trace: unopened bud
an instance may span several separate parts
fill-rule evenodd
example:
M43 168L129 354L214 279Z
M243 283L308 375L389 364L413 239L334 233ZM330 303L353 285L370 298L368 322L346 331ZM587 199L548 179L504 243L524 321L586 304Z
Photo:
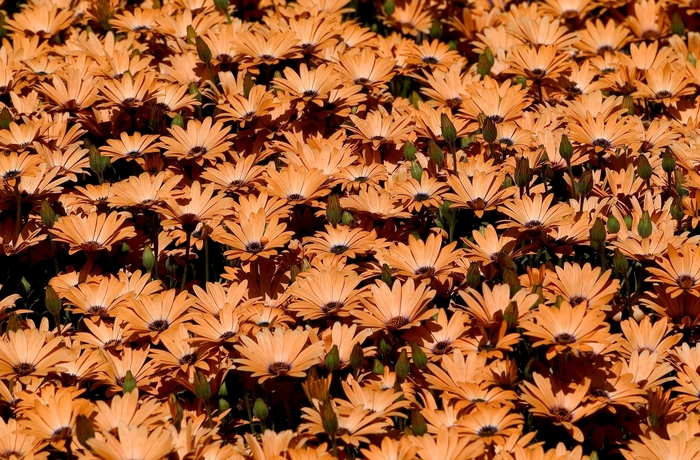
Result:
M671 173L675 170L676 166L676 162L674 157L670 149L667 147L662 155L662 169L667 173Z
M407 353L405 349L403 349L396 363L395 370L397 376L398 382L403 382L410 373L410 364L409 359Z
M481 76L482 78L487 75L490 75L492 67L494 63L494 58L492 53L489 47L486 47L483 53L479 56L477 66L477 74Z
M610 215L608 218L606 225L608 233L613 234L618 233L620 229L620 224L618 220L614 215Z
M346 226L350 226L354 221L354 217L352 213L348 211L342 211L341 223Z
M133 392L137 387L137 383L131 371L132 370L127 370L126 374L123 380L122 389L124 394Z
M630 231L632 230L633 221L633 217L631 215L627 215L623 217L623 220L625 224L627 230Z
M188 25L186 31L187 35L186 39L188 43L193 44L195 44L195 40L197 36L197 35L196 31L192 25Z
M386 16L392 16L395 11L395 2L392 0L385 0L384 4L383 5L383 10Z
M185 124L183 115L181 113L177 113L173 118L171 122L171 127L180 126L178 127L184 128Z
M676 35L681 36L685 35L685 25L680 15L677 10L673 14L671 18L670 28L672 33Z
M52 228L54 224L58 219L57 215L50 204L47 200L43 199L41 202L40 215L42 224L48 228Z
M681 196L676 196L673 200L671 208L671 214L673 218L677 220L681 220L685 216L684 207Z
M497 137L497 128L495 123L492 118L487 118L485 122L484 121L484 126L482 132L483 137L485 141L489 144L493 144Z
M629 116L634 115L635 109L634 104L634 100L633 96L628 94L623 97L622 105L622 109L626 111Z
M412 162L410 170L411 174L411 177L420 183L422 177L423 169L418 162Z
M520 291L522 287L518 276L516 272L511 270L506 270L503 274L503 278L506 284L508 284L510 288L510 294L511 298Z
M156 263L156 258L150 246L151 245L146 245L143 252L142 257L142 264L146 271L149 272L152 270Z
M455 143L457 138L457 132L454 124L446 113L441 113L441 132L444 139L453 147Z
M382 266L381 277L382 281L390 288L394 287L393 286L394 279L393 278L393 272L391 268L388 264L384 263Z
M416 156L417 150L414 144L411 142L407 140L404 144L403 149L404 159L407 161L411 161L411 162L415 161L417 157Z
M649 237L652 232L652 222L648 211L644 211L641 217L637 226L637 232L641 238L645 238Z
M326 216L329 223L334 227L335 227L341 222L342 218L342 210L339 199L338 195L334 193L334 194L329 195L327 202L326 211Z
M425 419L419 410L413 410L411 416L411 430L414 436L422 436L427 433L428 429Z
M469 265L466 280L467 278L467 283L470 287L475 288L480 285L481 281L481 275L479 265L477 262L471 262Z
M503 313L503 318L507 325L507 328L510 329L514 328L517 324L519 319L519 312L517 304L515 301L511 301Z
M573 156L573 146L570 141L567 135L563 133L561 140L560 139L559 152L560 155L568 164Z
M11 122L14 120L12 114L7 107L4 107L0 113L0 129L8 129Z
M595 221L590 230L590 237L591 245L594 249L599 250L603 249L607 236L606 228L601 218L599 216Z
M628 260L621 251L616 247L613 253L613 267L616 272L620 274L626 274L628 269Z
M202 37L197 36L195 40L198 56L201 61L207 64L211 62L212 57L212 53L209 47Z
M382 362L377 359L374 359L373 365L372 372L377 375L382 375L384 374L384 370L385 368Z
M335 437L339 427L337 415L335 411L330 402L323 402L321 409L321 413L322 425L324 430L326 434L332 437Z
M199 399L203 401L207 401L211 396L211 387L205 376L203 372L197 369L194 375L194 390L195 394Z
M431 160L433 160L440 169L444 161L444 154L441 148L431 139L428 145L428 154Z
M581 176L577 184L577 188L578 194L582 196L586 196L592 192L593 186L593 173L589 170L585 170Z
M650 163L648 159L645 154L640 154L637 160L637 174L646 184L650 180L653 174L652 168Z
M419 369L423 371L427 369L428 360L426 355L422 348L416 343L412 341L411 348L413 364Z
M391 353L393 349L391 342L386 340L387 339L383 338L380 341L379 348L380 354L384 357L388 357Z
M45 304L47 311L55 317L60 314L62 306L61 299L53 287L47 286L45 290Z
M255 417L262 421L266 419L269 414L269 410L267 405L262 398L257 398L254 403L253 409L253 413Z
M78 439L79 443L85 447L89 447L87 442L91 439L95 437L95 433L94 428L91 422L88 417L83 414L79 414L76 418L75 423L77 439Z
M442 24L439 19L435 18L433 21L429 30L430 37L433 39L436 39L442 36L443 30Z
M329 372L333 372L339 368L340 360L338 347L334 344L330 351L328 353L325 358L325 365Z
M532 172L529 164L529 160L524 156L523 156L518 159L516 166L515 173L515 182L518 187L526 187L529 183L532 176Z
M351 366L354 371L358 371L362 368L364 361L364 352L360 343L356 343L353 347L351 352L349 361Z

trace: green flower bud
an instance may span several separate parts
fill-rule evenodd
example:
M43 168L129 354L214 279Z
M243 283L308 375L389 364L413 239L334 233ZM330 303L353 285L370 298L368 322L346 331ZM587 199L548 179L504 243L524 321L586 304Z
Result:
M484 127L483 128L482 133L484 140L489 144L493 144L497 137L497 128L495 123L493 119L487 118L484 123Z
M187 34L187 39L186 37L187 42L191 44L195 44L195 40L197 36L196 30L194 29L192 25L188 25L186 30Z
M16 332L22 328L22 325L21 320L18 314L13 312L8 316L7 325L7 330L12 332Z
M380 354L384 357L388 357L391 353L393 349L393 347L390 341L388 341L384 338L383 337L380 341L379 348Z
M349 361L351 366L354 371L358 371L362 368L364 361L364 352L360 343L356 343L353 347L351 352Z
M31 285L28 281L24 276L22 276L19 287L20 289L20 293L21 293L23 297L25 297L30 293L31 289Z
M414 144L411 142L407 140L404 144L403 149L404 159L407 161L411 161L411 162L415 161L417 157L416 156L417 150Z
M522 75L518 75L515 79L516 84L522 85L521 86L521 88L526 89L528 84L527 77L526 77Z
M341 223L346 226L349 226L354 223L354 216L348 211L342 211Z
M677 11L672 14L670 28L672 33L676 35L681 36L685 35L685 25L680 15Z
M411 430L414 436L421 436L427 433L428 430L426 422L420 411L414 410L411 415Z
M455 127L453 123L449 117L446 113L441 113L441 132L443 137L452 147L455 143L457 138L457 132Z
M515 182L517 186L522 188L527 186L529 184L532 177L532 172L529 164L529 160L524 156L523 156L518 159L516 164L515 175Z
M437 39L441 36L443 32L443 28L441 23L439 19L435 18L433 21L429 30L430 37L433 39Z
M224 398L228 397L228 392L226 382L224 381L221 385L217 394L219 394L217 395Z
M648 183L651 178L653 174L652 168L648 159L646 155L640 154L637 160L637 175L643 180Z
M477 119L479 127L483 130L484 127L487 119L488 118L485 113L482 112L477 115Z
M201 36L197 36L195 40L196 47L199 59L205 64L209 64L212 58L212 54L210 49L206 42L205 42Z
M199 88L195 82L191 82L188 87L188 93L193 96L197 101L201 102L202 100L202 95L199 89Z
M337 345L333 345L333 346L326 356L325 359L325 365L328 371L332 372L338 369L340 362L339 351Z
M255 417L262 421L266 419L269 414L269 410L267 405L262 398L257 398L254 403L253 409L253 413Z
M475 288L480 285L481 281L481 275L479 265L477 262L471 262L469 265L466 280L467 278L467 283L470 287Z
M171 122L171 127L180 126L178 127L184 128L185 124L183 115L181 113L177 113Z
M696 67L697 62L696 59L695 55L691 52L689 52L687 56L688 63L689 61L693 67Z
M628 115L632 116L635 112L634 99L632 95L625 95L623 98L622 104L622 108L626 111Z
M515 271L511 270L506 270L503 274L503 278L505 283L509 285L510 289L511 298L521 290L522 288L519 277Z
M223 413L224 412L230 408L230 405L227 399L223 398L219 398L218 403L218 407L219 413Z
M45 290L45 304L46 310L50 313L55 317L60 314L62 307L62 303L61 299L55 290L51 286L47 286Z
M385 0L384 4L383 5L383 10L386 16L392 16L395 10L395 2L392 0Z
M606 240L607 235L606 228L601 218L599 216L595 221L590 230L590 237L591 245L594 249L599 250L603 248Z
M620 224L618 220L614 215L610 215L608 218L606 225L608 233L613 234L618 233L620 229Z
M109 157L103 157L100 153L98 148L92 144L90 144L89 149L89 164L91 169L99 176L106 170L110 163Z
M43 199L41 202L40 216L41 218L42 224L48 228L52 228L54 224L58 219L56 214L52 207L47 200Z
M228 0L214 0L214 4L216 8L222 11L226 11L228 10L229 4Z
M591 170L585 170L581 176L577 184L577 189L578 193L582 196L586 196L590 194L593 188L593 176Z
M207 401L211 396L211 387L205 376L203 372L197 369L194 376L194 392L197 397L198 398L203 401Z
M385 263L382 266L381 277L382 281L390 288L394 287L393 286L394 279L393 278L393 271L389 265Z
M322 425L326 434L332 438L334 438L338 430L339 425L337 415L335 411L330 402L323 402L321 409L321 413Z
M477 66L477 74L483 77L491 74L491 70L494 63L494 58L492 53L489 47L486 47L483 53L479 56Z
M662 168L666 173L670 173L674 171L676 167L676 162L674 157L670 149L667 147L662 155Z
M398 382L403 382L410 373L410 364L406 349L403 349L396 363L395 370L397 376Z
M637 232L642 238L646 238L650 236L652 232L652 222L648 211L644 211L641 217L637 226Z
M502 187L505 189L514 186L514 182L512 178L509 174L506 174L503 180Z
M683 219L685 215L684 209L685 211L684 205L680 196L676 196L673 200L671 208L671 214L674 219L679 220Z
M440 169L444 161L444 154L441 148L431 139L428 144L428 154L431 160L433 160Z
M133 391L137 388L137 383L131 371L132 370L127 370L126 374L123 380L122 389L124 394L129 393Z
M412 162L410 172L411 170L411 177L420 183L422 177L423 169L418 162Z
M146 245L143 252L142 257L142 264L147 272L151 272L156 263L156 258L150 246L151 245Z
M628 260L621 251L616 247L613 254L613 267L616 272L620 274L626 274L628 269Z
M411 345L412 357L413 362L416 367L422 371L427 369L428 360L426 355L422 348L416 343L412 341Z
M570 141L567 135L563 133L561 140L560 139L559 152L560 155L568 164L573 156L573 146Z
M341 222L342 218L342 210L339 199L338 195L334 193L334 194L329 195L327 202L326 211L326 216L329 223L334 227L335 227Z
M628 231L631 231L632 229L633 222L633 218L631 215L627 215L623 217L623 220Z
M0 129L8 129L10 124L10 123L14 121L13 115L12 114L7 107L4 107L0 113Z
M94 428L89 418L83 414L79 414L76 418L75 423L75 429L77 437L79 443L85 447L89 447L87 442L91 439L95 437L95 433Z
M254 86L254 82L252 78L252 74L249 72L245 74L243 88L244 97L247 99L249 95L250 91Z
M377 359L374 359L372 372L375 374L379 375L383 375L384 373L384 368L385 368L382 362Z
M516 302L511 301L503 313L503 318L507 325L508 329L512 329L517 325L519 318L519 312L518 307Z

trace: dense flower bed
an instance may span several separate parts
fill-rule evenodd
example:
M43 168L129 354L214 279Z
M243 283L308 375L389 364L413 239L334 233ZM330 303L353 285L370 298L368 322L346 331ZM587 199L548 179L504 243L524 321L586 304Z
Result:
M0 53L0 333L0 459L290 459L366 458L370 460L563 459L700 460L700 229L700 37L697 0L581 0L509 1L225 0L37 0L5 6Z

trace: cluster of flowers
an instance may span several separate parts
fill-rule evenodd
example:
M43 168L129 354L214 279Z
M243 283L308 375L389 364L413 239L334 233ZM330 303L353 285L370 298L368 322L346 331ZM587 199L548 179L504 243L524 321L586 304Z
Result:
M318 0L289 1L147 0L137 6L123 0L32 0L22 6L6 5L0 54L0 310L0 459L301 459L366 458L370 460L563 459L700 459L700 228L700 39L697 0L398 1Z

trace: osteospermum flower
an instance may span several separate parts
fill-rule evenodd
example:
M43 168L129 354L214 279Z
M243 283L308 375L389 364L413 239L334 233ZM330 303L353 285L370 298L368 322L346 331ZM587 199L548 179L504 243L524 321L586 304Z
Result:
M103 250L111 250L112 246L121 240L135 236L134 227L127 224L127 217L114 212L109 214L97 213L90 213L84 217L74 214L60 218L51 229L54 241L60 241L70 245L69 253L72 254L79 251L84 251L90 254Z
M661 258L657 259L661 268L652 267L648 268L649 272L653 275L649 281L662 283L665 287L666 292L672 297L676 297L686 293L696 297L700 297L700 251L694 246L687 244L683 246L681 254L671 245L668 245L668 253L667 258Z
M619 280L608 281L613 271L604 271L598 267L594 268L588 263L582 267L577 264L564 263L564 267L555 267L557 276L550 276L548 280L552 283L547 288L553 292L552 298L560 295L573 306L585 301L590 308L605 308L610 301L620 289Z
M396 280L391 288L381 281L371 287L371 297L361 299L365 309L352 310L351 314L356 317L355 322L366 327L374 327L387 330L409 329L418 325L423 321L436 313L436 309L429 309L428 304L436 293L424 283L415 284L412 279L402 283Z
M68 349L61 346L62 338L53 336L44 331L35 329L9 331L5 340L0 341L0 374L4 377L14 377L25 380L32 376L45 376L56 369L56 366L68 358Z
M197 120L190 120L187 124L186 130L178 126L169 127L170 137L162 137L161 140L165 148L164 156L182 160L192 160L201 166L205 160L212 163L226 158L224 154L232 144L227 141L229 128L225 128L221 122L213 123L212 118L208 117L201 122Z
M416 238L410 237L407 245L401 243L385 252L383 257L386 263L398 270L400 274L417 279L432 278L438 278L455 270L452 264L461 256L460 251L455 250L457 242L450 243L442 248L442 239L434 234L430 234L425 242Z
M241 344L235 347L242 357L233 361L239 364L238 368L243 371L251 372L253 377L259 377L260 384L268 379L282 376L297 377L304 377L308 368L315 364L323 349L323 342L318 342L308 345L309 331L299 329L285 331L281 329L277 329L273 332L265 328L256 335L254 340L247 336L241 336Z

